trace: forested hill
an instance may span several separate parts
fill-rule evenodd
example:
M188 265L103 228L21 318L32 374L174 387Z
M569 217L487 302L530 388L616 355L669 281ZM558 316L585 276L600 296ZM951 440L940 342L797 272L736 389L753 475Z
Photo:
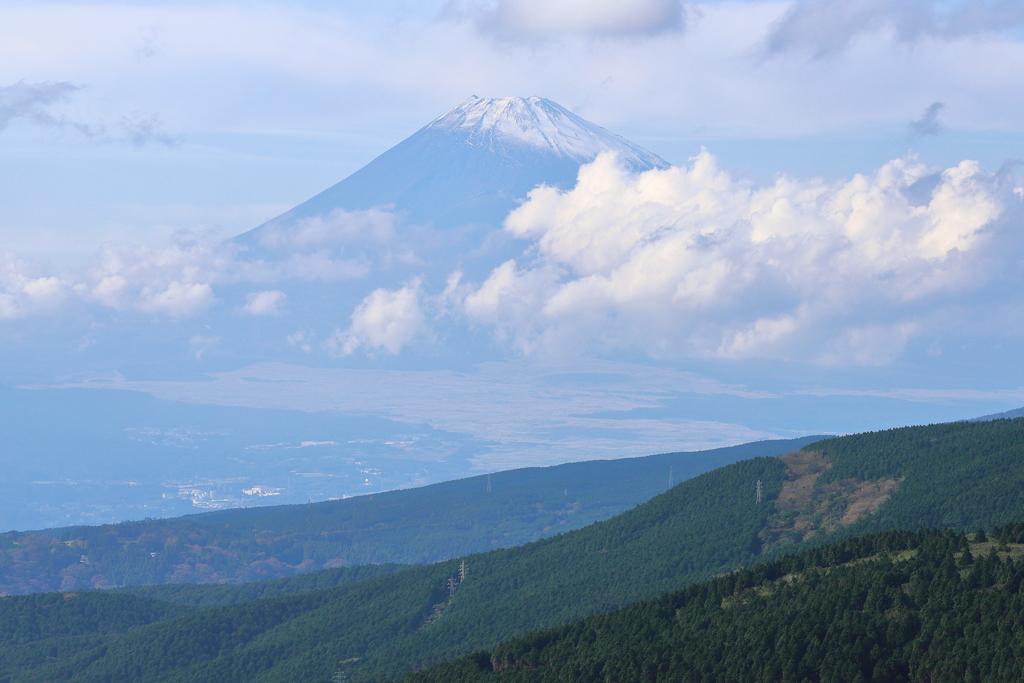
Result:
M148 520L101 526L0 534L0 595L85 588L168 583L241 583L288 576L324 568L375 563L429 563L491 549L514 546L607 519L668 489L671 478L678 482L737 460L788 452L821 437L805 437L800 439L764 441L714 450L521 469L468 478L419 488L310 504L226 510L166 520Z
M614 681L618 683L812 681L826 683L938 681L1024 681L1024 525L1016 524L969 536L948 530L894 531L848 540L740 571L613 612L592 616L560 627L525 636L401 679L401 683L560 683Z
M1024 521L1024 418L978 422L959 422L888 430L821 440L781 459L788 465L785 480L774 505L775 511L761 535L765 551L786 550L791 544L836 534L846 537L890 529L927 527L968 528Z
M330 681L340 669L351 683L384 680L542 629L651 598L785 553L865 531L941 525L970 530L1024 520L1024 419L916 427L824 440L789 455L746 460L700 475L610 520L518 547L477 554L458 560L410 568L348 584L172 615L55 655L54 662L10 672L10 681L229 682ZM7 605L29 597L0 599L0 618Z

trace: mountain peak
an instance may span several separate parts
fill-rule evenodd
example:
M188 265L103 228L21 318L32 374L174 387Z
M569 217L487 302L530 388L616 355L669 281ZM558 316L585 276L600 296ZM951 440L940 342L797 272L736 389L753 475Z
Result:
M243 242L257 240L267 231L277 231L304 219L329 216L334 210L357 211L385 205L400 213L408 222L448 228L473 224L499 225L532 189L542 184L568 189L574 185L581 165L592 161L603 151L617 152L619 164L636 172L671 166L660 157L546 99L538 97L481 98L474 96L453 108L337 184L278 217L236 239Z
M501 152L509 148L525 147L580 163L587 163L604 151L618 151L622 162L636 170L645 170L651 168L667 168L669 164L656 155L601 127L589 122L550 100L538 97L481 98L473 96L427 125L425 129L460 134L466 144Z

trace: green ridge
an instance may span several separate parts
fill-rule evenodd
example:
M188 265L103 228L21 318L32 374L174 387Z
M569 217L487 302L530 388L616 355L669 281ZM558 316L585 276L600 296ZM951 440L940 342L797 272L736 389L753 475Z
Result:
M431 563L472 553L515 546L607 519L668 489L670 468L676 482L742 459L775 454L798 448L820 437L764 441L715 450L519 469L491 474L488 493L488 474L419 488L310 504L225 510L166 520L146 520L109 525L0 534L0 595L46 591L169 583L242 583L289 576L318 569L369 564L410 564Z
M775 555L875 529L912 529L935 523L970 529L1024 520L1024 419L907 428L824 440L806 447L802 459L821 452L823 469L806 489L807 506L779 513L775 500L799 479L790 458L758 458L723 467L687 481L610 520L529 544L465 557L469 573L451 596L445 585L458 572L459 560L407 569L337 587L207 609L145 625L47 665L19 671L10 681L226 682L330 681L340 669L351 683L388 679L529 633L618 608L771 559ZM858 494L883 480L897 482L876 507L857 517ZM762 552L765 530L789 523L798 540L773 544L767 554ZM827 520L852 520L831 528L815 518L824 508ZM761 481L762 502L756 503L756 482Z
M1017 524L993 530L994 541L971 543L961 531L893 531L844 541L739 572L609 613L592 616L561 627L534 633L400 679L402 683L567 683L601 681L624 683L726 683L760 683L764 681L818 681L822 683L1006 681L1024 680L1024 525Z

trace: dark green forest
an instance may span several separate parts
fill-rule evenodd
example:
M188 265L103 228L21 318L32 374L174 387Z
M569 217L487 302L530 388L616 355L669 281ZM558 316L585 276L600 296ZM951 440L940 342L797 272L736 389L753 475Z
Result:
M1024 525L1014 524L969 537L949 530L893 531L844 541L737 572L616 611L589 617L560 627L527 635L400 679L402 683L524 683L614 681L621 683L672 681L684 683L788 681L834 683L940 683L1024 680Z
M817 546L842 541L838 548L856 548L862 533L939 526L956 561L963 564L964 531L1024 522L1024 419L907 428L818 441L797 453L742 461L695 477L612 519L522 546L465 556L465 577L460 575L460 558L294 594L268 590L255 599L212 607L216 598L182 598L167 615L62 651L47 663L9 670L8 681L173 681L178 682L331 681L340 670L351 683L386 680L484 649L493 656L499 643L679 590L708 579L749 576L792 560L787 553L809 552L799 557L825 557L836 551ZM821 567L830 567L882 553L873 545L859 554ZM35 596L14 596L0 600L0 611ZM160 595L143 588L135 598L153 600ZM498 666L501 676L528 669ZM780 595L789 584L785 580L771 589ZM886 550L892 561L905 549ZM125 597L103 591L97 599ZM917 538L904 532L882 538ZM96 611L97 624L105 619L102 609ZM299 578L317 581L317 572Z
M466 557L466 579L457 582L453 596L446 585L459 575L459 559L411 568L341 586L199 610L143 626L108 640L104 645L19 675L10 680L143 681L330 680L335 662L351 659L352 680L383 680L531 630L624 605L688 583L691 577L704 577L755 559L751 545L770 510L770 502L754 505L753 486L758 479L778 482L785 468L777 458L758 458L722 468L695 478L611 520L519 547ZM2 605L34 596L14 596L0 600Z
M129 594L197 608L213 607L260 599L291 595L355 582L405 569L408 565L380 564L351 567L316 571L291 577L238 584L160 584L117 588L103 591L112 594Z
M670 470L676 482L741 459L780 453L800 447L817 437L764 442L695 453L679 453L515 470L490 474L491 492L485 475L419 488L310 504L226 510L166 520L147 520L100 526L0 534L0 595L168 583L242 583L295 575L324 568L382 563L416 564L433 562L497 548L511 547L607 519L668 489Z

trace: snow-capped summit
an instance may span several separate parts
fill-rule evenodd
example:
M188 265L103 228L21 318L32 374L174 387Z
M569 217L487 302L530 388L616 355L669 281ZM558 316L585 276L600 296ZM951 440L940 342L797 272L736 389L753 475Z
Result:
M570 188L575 184L580 165L591 161L602 151L616 151L623 164L637 172L670 165L656 155L572 113L552 101L541 98L487 98L471 97L332 187L278 217L235 239L238 244L256 244L267 229L280 233L301 220L330 215L333 210L356 211L384 205L402 215L407 222L441 229L469 225L500 226L503 219L531 190L541 184Z
M425 128L465 135L467 144L501 152L525 146L583 163L591 161L603 151L617 151L624 163L639 170L668 167L664 160L627 140L581 118L552 101L538 97L522 98L481 98L474 96L433 121Z

